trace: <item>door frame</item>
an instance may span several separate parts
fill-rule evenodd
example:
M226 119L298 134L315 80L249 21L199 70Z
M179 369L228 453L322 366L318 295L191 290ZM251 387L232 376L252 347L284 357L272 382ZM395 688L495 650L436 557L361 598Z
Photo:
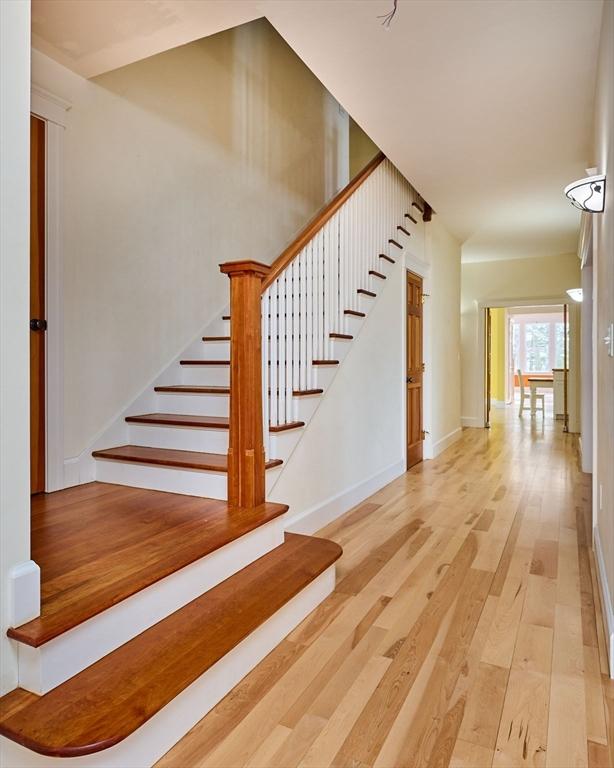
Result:
M423 360L425 367L422 382L423 398L422 405L423 427L425 434L423 445L423 460L435 458L435 448L431 432L432 424L432 338L431 334L432 328L431 305L431 264L415 256L406 249L404 255L403 265L404 275L409 270L423 279L423 293L426 297L423 307ZM402 347L403 375L400 385L402 389L403 415L403 423L407 425L406 366L407 328L406 318L407 296L406 280L402 279L403 289ZM406 426L403 432L403 453L406 454Z
M64 480L64 349L63 316L63 272L62 179L62 167L64 132L71 104L34 85L31 90L31 113L45 122L45 297L47 328L45 335L45 359L46 363L45 400L45 491L50 492L65 487Z
M480 382L476 394L477 400L475 412L482 414L477 428L485 428L485 403L486 399L485 382L486 349L485 340L485 309L490 308L498 308L531 306L562 305L570 303L569 296L564 296L540 298L541 297L506 299L492 299L476 300L474 303L476 307L478 316L478 336L477 340L478 358L483 369L483 375L478 378Z

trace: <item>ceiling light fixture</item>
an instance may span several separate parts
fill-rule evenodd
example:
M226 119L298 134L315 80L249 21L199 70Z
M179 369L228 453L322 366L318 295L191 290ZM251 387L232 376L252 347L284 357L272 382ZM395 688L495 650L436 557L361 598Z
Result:
M576 208L591 213L599 213L604 211L606 179L606 175L596 175L575 181L565 187L565 194Z
M566 291L572 300L576 302L582 302L583 298L583 288L573 288Z

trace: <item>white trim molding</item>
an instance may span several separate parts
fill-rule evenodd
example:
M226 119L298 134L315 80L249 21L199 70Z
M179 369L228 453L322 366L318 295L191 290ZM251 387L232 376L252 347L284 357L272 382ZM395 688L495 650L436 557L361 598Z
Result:
M31 86L31 112L46 122L45 214L45 292L47 330L45 334L46 394L46 451L46 491L54 491L65 487L64 478L64 370L63 309L62 192L63 143L67 112L72 107L69 103L36 85Z
M602 610L606 633L608 637L608 651L609 673L611 678L614 679L614 606L608 583L603 551L600 538L599 528L595 527L593 531L595 558L597 565L597 580L600 587L601 593Z
M290 532L311 535L336 519L401 475L406 472L406 460L404 458L368 478L321 502L294 517L289 519L286 530Z
M462 434L462 427L458 427L433 444L433 454L432 458L436 458L438 456L445 450L451 446L461 438Z
M40 567L32 560L28 560L13 567L9 573L9 626L16 627L40 616Z

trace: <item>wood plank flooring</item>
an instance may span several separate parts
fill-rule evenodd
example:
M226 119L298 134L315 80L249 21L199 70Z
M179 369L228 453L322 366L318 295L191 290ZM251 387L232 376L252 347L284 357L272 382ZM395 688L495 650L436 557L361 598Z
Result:
M547 768L602 768L613 765L614 683L607 677L606 649L590 541L590 478L578 471L577 440L549 420L518 418L513 408L494 411L492 430L464 430L462 439L435 460L418 465L319 533L342 545L336 591L157 764L157 768L294 768L366 768L468 768L540 766Z

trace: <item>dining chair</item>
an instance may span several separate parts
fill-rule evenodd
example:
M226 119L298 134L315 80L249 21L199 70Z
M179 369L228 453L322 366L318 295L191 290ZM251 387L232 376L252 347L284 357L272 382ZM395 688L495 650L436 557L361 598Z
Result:
M527 392L524 385L523 375L521 370L517 369L520 391L520 400L519 417L522 417L523 411L526 410L531 410L531 396L530 391ZM535 410L542 410L542 416L545 412L545 397L543 393L535 393ZM529 405L525 407L525 400L529 400ZM541 408L538 407L538 403L541 403Z

